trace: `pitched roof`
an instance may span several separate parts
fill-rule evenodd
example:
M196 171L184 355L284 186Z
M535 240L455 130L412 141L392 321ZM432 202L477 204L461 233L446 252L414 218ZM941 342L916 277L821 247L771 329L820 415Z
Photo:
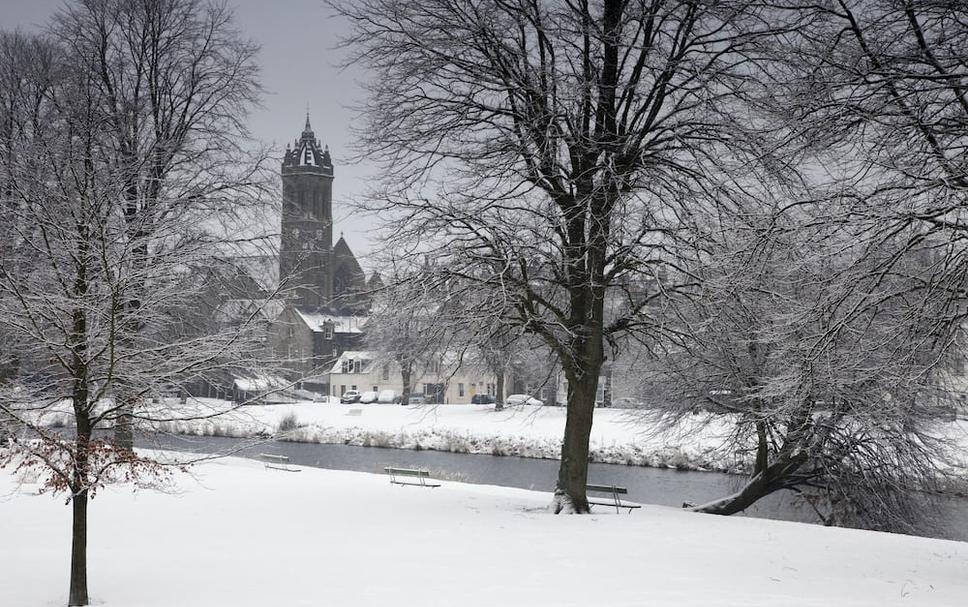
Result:
M365 361L367 365L378 357L373 352L367 351L344 351L334 363L329 373L341 373L343 362L346 361L356 360Z
M368 287L372 291L382 289L385 285L382 279L382 277L378 271L374 271L373 273L367 282Z
M342 233L333 248L333 252L335 256L336 255L347 257L352 257L355 261L355 257L348 245Z
M325 323L332 323L334 332L338 334L356 334L363 333L367 317L363 316L340 316L302 310L297 308L293 308L296 313L299 317L307 326L312 331L318 333L324 332L324 327Z

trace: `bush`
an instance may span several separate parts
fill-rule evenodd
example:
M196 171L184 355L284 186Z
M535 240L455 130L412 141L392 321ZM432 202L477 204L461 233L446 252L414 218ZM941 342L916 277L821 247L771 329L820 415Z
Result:
M278 432L281 433L290 432L297 429L299 426L297 417L294 412L290 412L281 419L278 426Z

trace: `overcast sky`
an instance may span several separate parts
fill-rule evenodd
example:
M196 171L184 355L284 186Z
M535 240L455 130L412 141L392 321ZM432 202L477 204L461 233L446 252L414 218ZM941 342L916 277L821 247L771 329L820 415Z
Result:
M362 99L362 92L352 74L340 72L336 65L341 57L334 48L347 25L331 16L321 0L226 0L234 8L238 28L261 45L262 83L266 90L262 108L254 111L250 118L250 128L254 136L275 146L279 156L286 143L300 136L308 103L313 129L321 142L329 146L335 165L334 195L334 241L343 231L352 250L361 257L374 246L368 240L369 219L354 214L345 201L364 192L366 179L373 177L374 168L348 165L345 158L350 154L352 106ZM66 0L0 0L0 27L7 29L21 28L27 30L43 27L50 17Z

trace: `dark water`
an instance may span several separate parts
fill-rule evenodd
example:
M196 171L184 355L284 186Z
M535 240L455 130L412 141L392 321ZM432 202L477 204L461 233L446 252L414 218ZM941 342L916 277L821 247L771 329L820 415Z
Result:
M137 446L201 453L230 453L244 457L255 457L262 453L288 456L293 465L367 472L382 474L385 466L426 468L437 478L472 483L504 486L552 492L557 474L558 461L549 460L429 451L416 451L342 445L269 441L258 443L248 440L220 437L151 435L139 438ZM697 472L610 464L590 463L589 468L589 483L627 486L630 501L678 507L685 501L700 504L732 493L740 487L743 477L711 472ZM744 516L816 523L819 519L810 506L790 492L781 492L764 498L745 512ZM941 528L932 530L925 526L924 535L968 541L968 499L944 499L937 507L941 509L931 514L942 521Z

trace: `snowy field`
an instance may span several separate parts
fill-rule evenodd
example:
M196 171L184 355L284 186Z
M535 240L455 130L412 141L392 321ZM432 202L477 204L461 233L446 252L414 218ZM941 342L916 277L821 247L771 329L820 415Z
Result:
M496 412L493 405L400 406L387 404L344 405L301 403L245 407L215 419L171 422L158 425L160 430L180 434L245 437L276 433L285 417L294 416L298 428L284 434L292 441L448 451L544 458L558 458L565 420L565 408L521 406ZM591 437L591 460L599 462L700 470L739 471L744 463L743 457L721 452L722 437L731 429L725 424L687 428L674 432L658 433L626 409L597 409ZM219 409L219 403L200 399L187 405L192 410Z
M252 460L227 459L195 467L196 480L181 475L176 493L133 492L123 486L106 490L93 501L90 510L89 578L93 604L108 607L224 606L235 607L346 605L546 606L814 606L833 607L906 605L955 607L968 604L968 543L755 519L714 517L654 506L621 516L604 509L590 516L553 516L546 511L547 493L446 482L438 489L391 486L384 476L307 468L297 473L268 471ZM37 487L27 484L19 492L7 470L0 472L0 605L5 607L58 606L66 604L70 511L61 499L32 495Z

